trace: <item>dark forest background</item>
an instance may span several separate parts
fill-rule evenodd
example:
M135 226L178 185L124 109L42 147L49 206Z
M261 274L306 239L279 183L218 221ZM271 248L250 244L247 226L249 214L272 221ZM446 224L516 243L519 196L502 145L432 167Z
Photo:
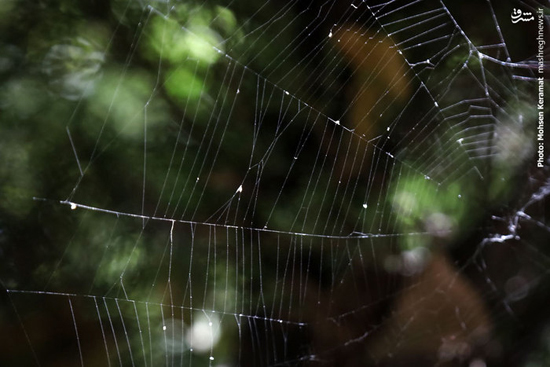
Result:
M118 333L121 352L115 353L113 338L101 335L94 303L106 295L105 308L126 316L129 325L146 316L157 320L172 308L120 305L117 300L135 299L155 305L183 305L175 311L183 329L191 327L195 309L242 311L259 318L244 318L240 333L233 317L222 317L215 364L236 365L433 366L550 366L550 270L549 168L536 169L533 132L536 85L531 81L511 82L509 68L486 66L496 81L492 97L507 113L491 106L493 115L504 120L525 116L522 127L513 124L499 158L481 163L485 180L457 179L441 188L409 173L388 192L387 164L354 166L328 142L337 141L361 153L367 144L335 127L314 127L315 118L300 111L300 103L281 104L281 89L327 116L342 116L342 124L368 140L385 133L387 124L397 118L418 85L412 74L396 83L392 77L403 73L403 62L387 62L378 74L380 55L398 55L368 10L348 18L345 27L333 27L349 12L350 2L166 1L101 0L1 1L0 7L0 366L107 366L104 347L110 346L110 365L142 365L140 340ZM345 180L372 183L372 198L387 197L381 204L398 212L380 220L380 226L401 235L432 230L428 237L358 239L357 225L323 209L323 193L340 201L336 183L310 193L308 177L294 176L286 180L289 158L299 154L294 170L308 172L318 154L336 157L334 165ZM445 4L475 45L498 44L492 14L498 20L512 62L530 66L537 47L533 22L515 26L509 21L512 8L533 9L544 4L531 1L492 3L471 0ZM144 362L210 365L209 351L193 353L161 347L165 333L149 334ZM275 84L265 83L265 111L266 134L257 136L258 151L270 152L269 163L244 176L249 160L260 159L245 148L253 140L258 76ZM357 29L380 41L376 46L364 46L359 54L332 40L326 52L311 54L331 34L336 38L355 40ZM225 259L234 241L263 248L261 290L255 249L242 255L243 268L229 266ZM387 159L386 151L408 163L422 161L420 152L389 141L380 152L366 150L367 157ZM257 231L226 231L223 225L262 229L264 224L276 230L351 237L319 240ZM118 212L221 225L214 227L128 217L70 207L72 202ZM285 285L298 291L287 299L277 300L283 259L298 252ZM169 170L174 154L185 152L199 163ZM259 176L262 180L261 198L253 213L240 214L258 193L250 191ZM465 78L452 93L455 99L467 99L476 87ZM413 111L391 136L404 139L416 117ZM225 304L227 277L237 279L234 300L234 305ZM433 85L451 72L454 60L433 70ZM296 216L306 197L319 221ZM435 156L446 153L444 131L432 144ZM270 151L280 121L293 125ZM101 297L57 297L14 290L41 291ZM341 72L311 73L322 68L334 57ZM405 257L421 257L421 269L407 268ZM225 132L211 117L215 113L231 122ZM266 310L256 305L260 290L265 303L285 306ZM368 118L358 106L371 106L382 118ZM327 166L319 171L320 182L337 175ZM374 78L368 93L362 93L360 78ZM425 111L430 101L418 97L414 111ZM418 205L411 208L405 193L417 192ZM83 357L79 355L74 320L82 337ZM238 94L237 103L215 104L219 99ZM535 71L526 66L513 71L531 78ZM193 272L194 302L190 303L188 276ZM395 35L396 44L412 36L405 32ZM168 278L168 256L173 256L174 269ZM275 328L276 319L297 323ZM301 144L305 128L311 129L311 138ZM412 60L421 57L412 50L403 53ZM183 347L183 332L171 342ZM121 316L113 327L118 330L126 319ZM360 205L349 218L362 216ZM467 198L457 205L456 197L465 193ZM240 197L239 184L249 190ZM282 119L281 105L290 111ZM111 317L101 312L106 326Z

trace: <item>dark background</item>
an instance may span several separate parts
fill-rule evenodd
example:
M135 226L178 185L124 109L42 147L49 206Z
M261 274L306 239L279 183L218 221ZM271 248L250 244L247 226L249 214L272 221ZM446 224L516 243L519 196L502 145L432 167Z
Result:
M453 69L467 57L469 46L460 35L415 48L411 44L434 39L433 34L412 38L442 23L441 34L454 34L454 24L435 21L398 33L419 20L411 16L439 8L439 2L423 2L401 9L406 2L361 4L354 12L346 1L255 2L215 3L149 1L151 8L138 1L17 1L0 4L0 130L0 366L121 365L211 363L209 356L226 365L438 365L537 366L550 364L549 291L548 168L534 168L534 109L536 90L532 65L536 48L534 23L510 24L511 9L533 10L539 3L462 1L445 5L474 46L501 44L492 15L497 19L506 47L487 47L482 52L510 64L487 63L482 70L472 57L466 73ZM185 331L171 329L173 348L156 326L172 316L186 331L205 310L223 311L218 321L223 333L212 354L184 351ZM417 248L430 253L430 259L419 272L392 269L386 264ZM393 55L399 47L410 62L420 62L433 55L436 67L402 69L399 62L380 63L380 55ZM476 140L479 156L455 156L448 149L455 134ZM428 219L440 212L454 225L448 235L413 236L445 224ZM474 117L473 105L485 107L494 118L455 120L464 111ZM337 38L380 40L379 45L346 48ZM369 188L368 214L352 206L347 217L340 215ZM417 192L418 206L409 208L398 200L411 188ZM491 98L472 103L483 91L478 84L483 69ZM488 136L465 133L486 123L496 129ZM474 160L484 179L472 178L466 169ZM70 207L69 202L110 210L115 214ZM353 194L338 189L337 176L349 187L360 186ZM416 175L430 171L440 186ZM437 53L456 44L460 46L451 56ZM493 132L512 132L503 144ZM422 81L431 93L414 94ZM440 168L452 162L447 170L431 170L434 159ZM383 42L389 32L398 47ZM140 340L137 320L148 337ZM397 184L388 173L402 172ZM209 41L230 57L212 51ZM228 296L227 278L236 284ZM391 236L360 238L362 233ZM345 131L326 118L339 119ZM258 114L255 100L266 103ZM317 164L324 155L330 157L326 165ZM365 165L350 162L361 155ZM432 112L434 98L442 108ZM457 192L465 199L456 205Z

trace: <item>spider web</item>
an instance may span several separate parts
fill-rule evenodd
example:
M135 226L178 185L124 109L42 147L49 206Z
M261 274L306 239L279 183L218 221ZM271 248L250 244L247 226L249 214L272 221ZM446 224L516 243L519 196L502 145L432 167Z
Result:
M514 6L535 14L540 5L534 2L498 4L481 1L474 15L446 1L242 2L235 0L227 3L112 1L111 12L116 22L101 48L79 38L79 44L52 46L42 64L60 98L72 101L70 118L59 128L66 136L65 152L71 163L59 174L72 183L64 185L66 198L34 198L46 214L51 246L43 262L31 270L34 279L13 275L2 278L14 322L5 324L22 350L11 360L30 365L174 366L401 365L415 360L418 365L461 364L478 367L506 360L506 340L498 336L499 327L522 317L548 277L549 257L542 245L550 231L543 209L550 191L547 168L535 169L537 63L534 48L524 51L510 34L519 30L535 41L527 23L513 28L509 18ZM66 48L83 51L88 64L83 76L55 69Z

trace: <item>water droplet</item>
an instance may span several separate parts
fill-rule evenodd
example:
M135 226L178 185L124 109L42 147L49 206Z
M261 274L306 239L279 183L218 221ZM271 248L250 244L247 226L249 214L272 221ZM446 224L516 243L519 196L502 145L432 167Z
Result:
M366 204L365 202L362 206L364 206L362 207L366 209L368 206L367 202Z
M71 210L75 210L77 208L77 204L73 203L72 202L70 206Z
M163 329L164 332L167 328L166 325L163 325L162 329Z

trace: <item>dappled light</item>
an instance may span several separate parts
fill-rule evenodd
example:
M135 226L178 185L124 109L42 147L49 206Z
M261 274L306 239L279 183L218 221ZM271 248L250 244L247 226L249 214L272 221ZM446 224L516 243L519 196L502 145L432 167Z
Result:
M200 366L479 367L543 366L550 360L550 315L545 306L550 300L550 223L549 219L550 171L545 137L548 9L536 0L494 1L329 1L62 0L27 2L14 0L0 3L0 240L0 366Z

